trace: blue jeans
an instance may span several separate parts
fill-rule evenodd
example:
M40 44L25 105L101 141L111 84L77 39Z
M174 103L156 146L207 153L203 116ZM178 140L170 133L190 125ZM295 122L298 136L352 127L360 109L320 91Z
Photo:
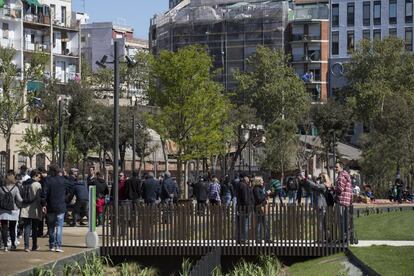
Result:
M65 213L55 214L57 213L49 213L47 214L49 233L49 249L58 248L56 249L61 249L62 245L62 233L64 221ZM56 237L55 234L55 227L56 229Z
M297 190L291 190L289 191L288 192L288 196L289 200L288 202L289 204L294 203L296 202Z
M231 202L231 193L226 193L224 197L223 196L223 201L227 207L230 206Z

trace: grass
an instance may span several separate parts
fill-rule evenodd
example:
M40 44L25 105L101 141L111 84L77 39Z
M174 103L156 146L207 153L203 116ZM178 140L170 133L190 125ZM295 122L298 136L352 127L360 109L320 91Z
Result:
M396 212L380 214L371 215L358 218L354 220L356 235L359 240L414 240L414 231L412 231L414 228L414 211L407 211L405 212Z
M355 248L351 248L351 251L363 262L374 270L381 275L390 275L397 276L414 275L414 247L402 247L380 246L373 246L371 247Z
M340 253L335 255L330 256L307 261L294 264L287 269L287 275L296 276L302 276L300 275L307 276L337 276L348 275L347 271L345 267L342 262L347 260L344 254Z

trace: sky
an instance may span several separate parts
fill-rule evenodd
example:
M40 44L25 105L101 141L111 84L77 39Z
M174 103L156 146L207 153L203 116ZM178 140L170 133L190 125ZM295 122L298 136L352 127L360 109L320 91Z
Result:
M89 23L96 22L112 22L124 25L132 26L134 29L134 36L137 38L148 39L148 35L149 23L154 14L161 13L168 10L168 0L89 0L72 0L72 6L74 11L85 12L90 16Z

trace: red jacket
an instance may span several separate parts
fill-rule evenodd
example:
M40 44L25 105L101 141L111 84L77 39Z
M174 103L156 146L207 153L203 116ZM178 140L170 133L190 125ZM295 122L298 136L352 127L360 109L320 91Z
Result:
M340 172L337 178L335 190L339 204L342 206L350 206L352 203L352 184L351 179L349 175L346 171L341 171L343 172Z

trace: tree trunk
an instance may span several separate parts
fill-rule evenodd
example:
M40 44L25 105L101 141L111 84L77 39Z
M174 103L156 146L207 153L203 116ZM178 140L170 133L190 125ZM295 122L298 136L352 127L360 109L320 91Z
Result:
M32 155L30 158L29 156L29 160L30 168L33 168L33 159L32 161L33 157Z
M125 168L125 158L126 148L125 144L123 144L119 146L120 160L119 158L121 165L121 172L124 172Z
M103 159L104 175L105 181L107 184L108 180L108 175L106 165L106 152L104 149L103 154Z
M52 162L50 163L55 164L56 164L57 159L56 156L56 151L55 138L54 133L55 133L54 129L56 128L52 127L51 128L49 135L50 135L49 139L51 144L52 156Z
M180 148L177 154L177 183L180 187L182 183L181 184L182 176L182 163L181 154L181 150Z
M10 162L11 164L10 159L10 139L11 133L8 133L6 137L6 163L5 161L6 168L6 172L10 170Z
M85 154L83 154L83 160L82 175L84 180L86 180L85 177L85 171L86 165L87 153Z
M165 172L168 172L169 170L169 164L168 155L165 148L165 143L164 139L161 139L162 148L164 160L165 168Z
M140 161L138 169L138 174L141 179L142 167L142 163L143 161L142 154L140 154Z
M183 188L184 192L184 199L188 199L188 187L187 183L188 179L188 174L187 161L184 161L184 179L183 183L184 189Z

